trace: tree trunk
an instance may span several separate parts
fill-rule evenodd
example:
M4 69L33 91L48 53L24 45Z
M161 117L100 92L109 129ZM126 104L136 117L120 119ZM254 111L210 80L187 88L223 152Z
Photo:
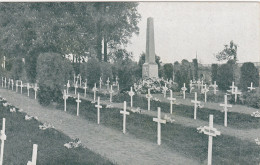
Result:
M104 37L104 62L107 62L108 61L107 54L107 38L105 34Z
M97 43L96 47L97 53L97 57L99 61L102 61L102 38L101 25L101 21L98 21L97 28Z

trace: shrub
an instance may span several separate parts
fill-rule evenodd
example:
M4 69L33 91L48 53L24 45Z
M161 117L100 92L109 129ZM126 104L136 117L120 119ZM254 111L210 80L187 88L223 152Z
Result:
M100 63L96 60L98 59L92 58L91 59L90 58L86 64L86 68L87 72L86 70L87 76L86 74L88 81L88 86L89 84L92 88L94 85L94 83L98 83L99 80L101 75L101 70Z
M260 106L260 90L258 87L257 90L250 92L246 92L244 95L244 99L245 99L244 103L249 106L254 108L258 108L259 110Z
M57 101L61 100L62 93L63 87L64 89L64 84L66 84L67 80L72 78L73 69L71 64L67 59L63 58L60 54L52 53L42 53L44 54L40 54L37 63L37 78L39 81L39 103L43 105L47 105L52 101Z
M24 65L21 58L16 58L14 61L14 65L12 67L11 72L12 78L16 79L14 80L18 80L22 79L23 75L24 67Z
M217 80L217 76L218 66L217 64L212 64L211 67L211 78L212 82L216 81Z
M168 79L172 79L173 73L173 65L171 63L167 63L169 64L166 64L163 66L165 78Z
M233 79L233 69L232 64L224 64L220 66L217 72L217 80L219 89L224 90L230 89L229 88L229 86L231 86Z
M259 86L259 77L258 70L254 65L253 63L249 62L246 63L244 63L241 68L241 73L240 84L240 88L244 90L247 90L248 88L251 84L252 81L254 86Z

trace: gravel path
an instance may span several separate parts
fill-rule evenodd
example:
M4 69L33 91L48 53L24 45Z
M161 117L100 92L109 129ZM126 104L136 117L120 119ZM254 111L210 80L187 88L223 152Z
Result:
M1 95L6 98L8 102L17 107L21 108L28 114L33 116L37 116L41 122L45 122L53 124L56 129L61 131L67 135L72 138L79 138L82 142L82 144L91 150L104 156L113 162L126 165L129 164L150 164L148 165L157 164L174 164L178 165L181 164L194 164L192 165L200 164L195 160L189 159L185 157L185 156L171 150L162 147L150 142L141 139L137 139L133 136L128 134L124 135L122 132L106 127L102 125L98 125L80 117L74 116L62 111L58 111L54 108L50 106L46 108L39 105L37 101L16 93L13 91L9 91L5 89L0 89Z

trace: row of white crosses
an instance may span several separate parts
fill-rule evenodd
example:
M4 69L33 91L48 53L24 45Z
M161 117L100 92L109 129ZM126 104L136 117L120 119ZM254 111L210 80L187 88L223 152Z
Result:
M213 87L214 91L213 89L215 95L217 94L215 93L219 90L217 90L218 84L217 86L216 82L215 80L213 85L212 83L209 87Z
M206 83L204 86L204 88L202 88L201 92L204 93L204 100L206 104L207 101L207 92L209 92L209 88L208 90L207 85Z

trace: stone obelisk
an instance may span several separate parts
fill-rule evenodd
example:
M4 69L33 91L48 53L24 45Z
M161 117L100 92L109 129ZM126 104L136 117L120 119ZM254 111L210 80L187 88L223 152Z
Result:
M155 61L155 50L154 33L154 27L153 18L149 17L147 20L146 38L146 48L145 63L143 64L142 73L142 77L145 78L157 78L158 76L158 66L156 62Z

